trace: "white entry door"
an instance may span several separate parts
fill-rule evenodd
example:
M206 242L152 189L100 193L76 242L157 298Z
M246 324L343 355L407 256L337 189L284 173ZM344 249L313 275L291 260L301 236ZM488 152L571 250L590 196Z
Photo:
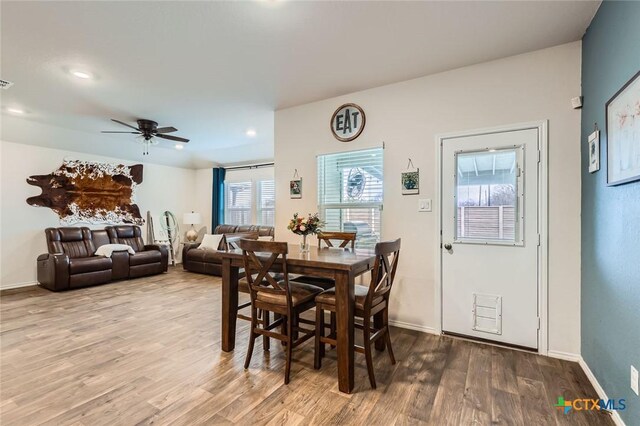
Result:
M530 348L538 349L539 316L538 311L538 248L540 243L538 209L539 140L537 128L442 139L442 325L445 332Z

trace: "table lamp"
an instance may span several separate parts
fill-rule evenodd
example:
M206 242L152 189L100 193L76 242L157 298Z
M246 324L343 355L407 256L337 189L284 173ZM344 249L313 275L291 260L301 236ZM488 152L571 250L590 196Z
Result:
M198 234L193 225L201 224L201 217L200 213L196 213L192 211L191 213L185 213L183 216L183 224L187 225L191 225L191 229L188 230L186 234L186 239L190 242L194 242L197 240Z

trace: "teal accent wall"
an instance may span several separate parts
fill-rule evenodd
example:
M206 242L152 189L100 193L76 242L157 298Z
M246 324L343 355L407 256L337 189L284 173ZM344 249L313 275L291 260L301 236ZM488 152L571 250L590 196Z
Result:
M640 425L640 399L630 388L630 364L640 369L640 181L612 187L606 187L607 136L605 129L605 104L640 68L640 2L604 1L583 38L582 71L582 93L584 97L582 113L581 145L582 159L582 221L581 354L609 398L626 398L627 409L618 413L628 425ZM592 175L587 172L587 136L593 131L596 121L601 131L601 170Z

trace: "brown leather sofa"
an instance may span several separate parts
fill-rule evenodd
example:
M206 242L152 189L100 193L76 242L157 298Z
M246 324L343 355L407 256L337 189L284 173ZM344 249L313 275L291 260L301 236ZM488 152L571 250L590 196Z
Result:
M200 243L185 243L182 254L182 262L184 270L200 273L218 276L222 276L221 264L221 260L215 251L209 250L198 250ZM214 234L225 234L218 249L225 250L236 241L242 238L255 239L259 237L274 237L274 227L270 226L242 225L219 225L214 229Z
M99 230L91 230L86 227L47 228L45 231L48 253L40 255L37 260L37 279L42 286L53 291L59 291L107 283L113 281L161 273L167 271L168 261L168 252L166 247L154 245L143 245L140 228L136 226L117 226ZM130 244L136 252L133 256L126 252L114 252L111 258L93 255L97 248L110 243Z

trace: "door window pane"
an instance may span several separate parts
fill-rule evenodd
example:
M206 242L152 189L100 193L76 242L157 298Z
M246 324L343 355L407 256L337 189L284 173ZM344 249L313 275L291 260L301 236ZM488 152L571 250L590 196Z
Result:
M519 170L517 149L501 149L478 152L463 152L456 154L456 170L457 174L456 183L456 240L477 240L473 242L494 241L514 242L518 241L518 180Z

